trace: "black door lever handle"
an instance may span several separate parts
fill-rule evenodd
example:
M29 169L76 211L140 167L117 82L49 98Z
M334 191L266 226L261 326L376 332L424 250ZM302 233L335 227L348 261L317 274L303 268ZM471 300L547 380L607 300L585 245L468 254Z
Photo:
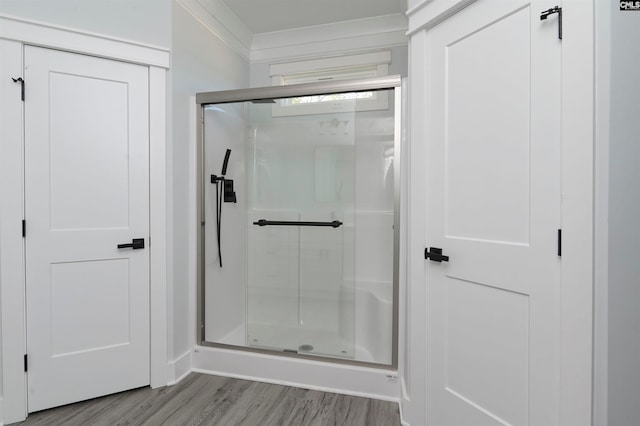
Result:
M117 247L119 249L127 248L138 249L144 249L144 241L143 237L138 239L132 239L132 243L118 244Z
M424 255L425 259L426 259L437 262L441 262L443 261L448 262L450 257L442 254L442 249L440 248L431 247L430 249L426 248L425 249Z

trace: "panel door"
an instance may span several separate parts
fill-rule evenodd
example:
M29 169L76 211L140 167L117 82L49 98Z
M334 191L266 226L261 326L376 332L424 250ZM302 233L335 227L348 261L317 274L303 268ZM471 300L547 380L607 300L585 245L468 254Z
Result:
M426 261L427 298L427 418L430 425L442 426L525 425L557 426L559 414L559 335L560 261L556 247L560 220L560 96L561 42L558 38L557 14L542 22L539 13L558 3L482 0L473 4L428 32L427 105L427 196L426 243L431 247L442 248L449 262Z
M63 52L27 46L25 50L25 182L27 341L28 363L28 408L31 412L149 384L149 249L117 248L118 244L131 243L133 238L143 238L148 245L149 226L148 103L148 71L145 67Z

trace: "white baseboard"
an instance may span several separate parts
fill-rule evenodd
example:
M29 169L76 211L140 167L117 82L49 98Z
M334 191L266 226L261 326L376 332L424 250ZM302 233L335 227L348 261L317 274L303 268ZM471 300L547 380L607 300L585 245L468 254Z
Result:
M404 412L404 403L409 401L408 395L405 378L401 376L400 380L401 388L401 395L399 403L399 409L401 424L404 426L410 426L410 424L405 417Z
M0 426L3 426L4 424L4 404L3 399L4 398L0 397Z
M405 419L403 407L404 400L401 399L399 403L399 409L400 419L401 425L406 426L410 426L410 423Z
M178 383L188 375L192 371L191 366L191 349L182 354L169 364L169 376L168 385L174 385Z

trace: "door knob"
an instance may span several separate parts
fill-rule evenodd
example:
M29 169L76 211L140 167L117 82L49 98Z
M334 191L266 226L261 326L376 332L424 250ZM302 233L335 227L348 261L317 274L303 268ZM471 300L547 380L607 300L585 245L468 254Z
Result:
M119 249L125 248L140 249L144 249L144 241L143 237L138 239L132 239L132 243L118 244L117 247Z
M442 250L441 248L431 247L430 249L425 247L424 258L436 262L441 262L443 261L448 262L450 257L442 254Z

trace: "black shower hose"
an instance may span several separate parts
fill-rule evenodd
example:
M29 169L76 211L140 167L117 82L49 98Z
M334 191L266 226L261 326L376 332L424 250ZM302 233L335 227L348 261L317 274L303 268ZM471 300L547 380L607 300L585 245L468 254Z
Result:
M216 188L216 221L217 241L219 262L219 266L222 267L221 241L221 223L222 201L223 191L219 191L218 180L215 184ZM224 178L222 178L221 182L224 182Z

